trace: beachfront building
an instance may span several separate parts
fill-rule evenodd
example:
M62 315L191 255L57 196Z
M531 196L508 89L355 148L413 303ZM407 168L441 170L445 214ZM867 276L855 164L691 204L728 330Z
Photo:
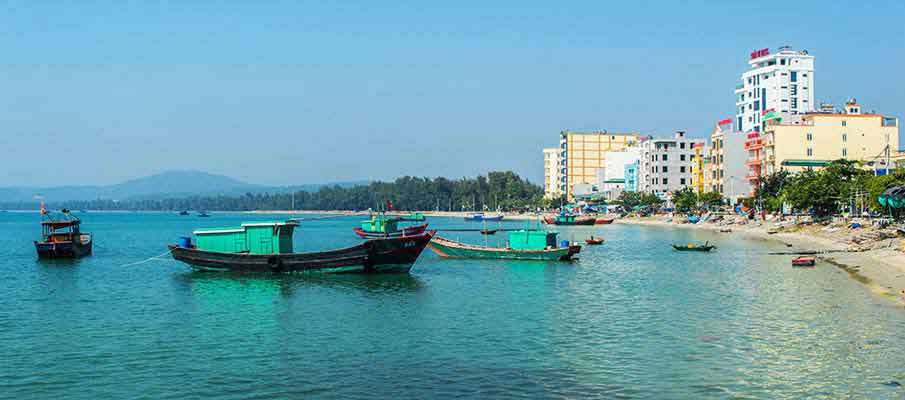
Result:
M631 163L624 166L624 174L625 180L624 191L631 192L638 192L638 178L639 160L635 160L635 161Z
M762 147L749 151L746 147L747 134L734 130L731 119L727 119L718 122L711 136L710 145L710 167L708 171L710 175L709 184L706 191L718 193L725 199L729 200L731 204L735 204L739 198L751 196L751 185L747 178L750 174L747 164L750 151L753 158L759 159Z
M575 185L587 185L594 186L599 184L598 170L604 168L608 152L623 150L637 145L640 135L636 133L610 133L603 131L587 133L572 132L567 130L560 133L560 139L559 160L560 164L559 175L559 189L561 194L566 195L569 200L573 199L573 189Z
M682 188L691 186L692 167L694 155L694 146L700 143L704 143L704 139L695 139L687 138L684 131L677 131L673 138L667 139L656 139L650 138L645 140L641 143L638 174L638 183L639 191L655 194L664 199L671 198L672 193Z
M545 198L559 198L562 194L560 187L560 171L562 167L559 154L560 154L559 148L548 148L543 149L544 161L544 188Z
M787 118L791 115L803 114L814 110L814 57L803 50L796 51L785 45L772 54L769 49L763 49L752 52L748 61L749 69L742 74L740 84L736 86L736 129L746 133L763 131L764 121L775 118Z
M748 140L749 144L756 141L762 149L762 155L758 163L752 166L759 169L758 173L763 176L783 170L797 172L805 169L825 166L833 160L842 159L863 161L867 167L885 172L887 165L887 158L897 150L899 145L898 136L898 118L875 113L864 113L855 99L850 99L841 111L810 113L782 123L767 125L765 133Z
M694 144L691 166L691 185L695 192L699 194L704 193L707 187L707 182L706 169L709 163L709 148L704 142Z
M639 147L630 147L620 151L615 151L607 152L605 160L604 167L601 171L600 183L602 187L603 198L608 201L616 200L625 189L626 185L626 165L633 165L639 161L640 151Z

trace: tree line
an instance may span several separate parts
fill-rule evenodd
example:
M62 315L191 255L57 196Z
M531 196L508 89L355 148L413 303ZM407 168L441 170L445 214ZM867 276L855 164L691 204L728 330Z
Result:
M547 205L543 197L543 189L510 171L494 172L474 178L451 179L404 176L390 182L377 182L353 187L325 186L314 192L276 193L249 193L239 196L196 196L150 200L120 200L102 199L86 201L67 201L48 204L52 209L65 208L77 210L141 210L164 211L199 210L234 211L279 210L349 210L386 209L391 203L394 210L447 210L451 211L474 210L515 210L530 209ZM5 209L35 209L35 203L14 203L1 205Z

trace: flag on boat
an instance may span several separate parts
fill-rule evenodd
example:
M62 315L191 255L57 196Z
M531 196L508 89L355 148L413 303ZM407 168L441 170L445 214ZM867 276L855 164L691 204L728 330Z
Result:
M47 213L46 210L45 206L44 201L42 201L40 211L42 215Z

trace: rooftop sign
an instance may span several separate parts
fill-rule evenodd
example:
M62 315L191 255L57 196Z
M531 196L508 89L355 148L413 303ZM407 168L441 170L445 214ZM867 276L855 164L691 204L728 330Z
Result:
M720 126L731 124L732 124L732 120L730 117L729 119L725 119L718 121L717 125Z
M769 52L769 48L762 48L764 49L757 50L750 53L750 59L754 59L766 56L770 54Z

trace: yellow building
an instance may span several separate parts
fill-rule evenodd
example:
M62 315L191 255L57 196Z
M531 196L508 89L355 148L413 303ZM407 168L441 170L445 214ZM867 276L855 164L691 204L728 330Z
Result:
M691 187L699 194L704 193L709 186L707 184L707 175L706 173L709 167L709 147L704 143L697 143L694 147L693 151L694 158L692 159L691 172Z
M863 114L858 104L852 100L846 104L844 111L840 113L814 113L801 115L800 119L766 126L763 136L763 156L760 173L764 176L783 170L795 172L808 168L821 167L834 160L843 159L864 161L874 168L883 163L888 154L894 154L898 149L898 118L876 114Z
M619 151L637 145L640 137L640 133L607 133L606 131L590 133L583 133L563 131L560 134L560 191L570 199L573 199L573 187L577 184L586 184L593 185L598 184L598 171L605 167L606 153L610 151Z
M562 167L559 154L560 152L558 148L548 148L543 149L544 159L544 192L546 198L558 198L562 193L560 186L560 171Z

